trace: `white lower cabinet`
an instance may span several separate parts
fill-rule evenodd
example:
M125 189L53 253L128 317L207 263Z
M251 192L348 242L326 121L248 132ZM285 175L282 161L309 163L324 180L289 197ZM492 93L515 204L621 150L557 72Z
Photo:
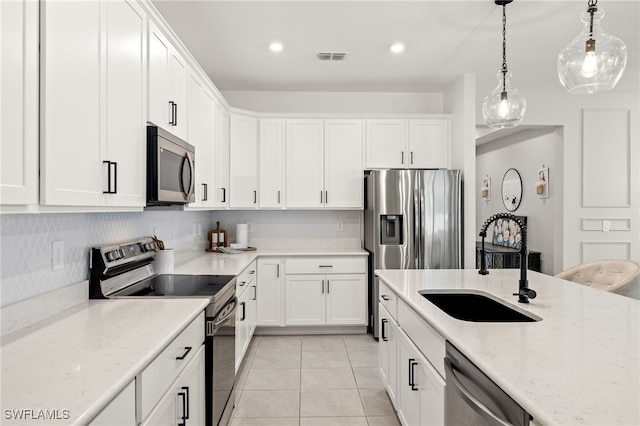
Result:
M238 300L238 306L236 314L235 341L235 367L237 373L250 343L256 327L257 311L257 287L256 282L257 262L253 261L242 273L238 275L236 287L236 292Z
M379 328L380 332L379 343L379 369L382 380L392 403L397 410L398 381L398 373L397 369L398 361L398 349L399 329L397 323L393 317L384 307L382 304L379 304Z
M136 416L135 385L135 381L133 381L110 402L108 406L101 411L89 424L91 426L136 425Z
M167 391L149 415L141 424L145 425L161 425L172 426L203 425L205 421L205 367L204 348L202 344L199 349L185 369L171 385Z
M390 399L394 405L401 423L406 426L444 425L444 400L445 384L443 366L445 343L443 338L421 319L383 283L379 282L380 289L379 312L379 328L380 332L379 347L379 371Z
M366 325L366 275L362 274L326 275L311 275L287 275L285 282L286 305L285 310L285 325Z
M204 331L205 327L204 312L201 312L136 378L136 404L140 423L144 425L185 425L183 417L189 417L186 422L193 425L204 424L204 394L205 390L204 353Z
M426 358L422 354L405 333L400 330L398 334L398 358L397 362L398 380L398 390L397 405L398 417L404 425L444 425L444 398L445 382Z
M257 290L258 294L257 301L257 326L283 326L282 301L284 290L283 286L284 280L284 260L280 258L262 258L257 261L258 276L257 279L258 283Z

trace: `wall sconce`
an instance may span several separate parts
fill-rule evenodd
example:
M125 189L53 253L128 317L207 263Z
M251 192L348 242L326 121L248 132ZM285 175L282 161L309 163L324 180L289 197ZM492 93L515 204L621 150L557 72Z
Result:
M484 200L489 201L491 198L491 178L487 175L483 180L483 185L481 189L481 196Z
M544 167L543 164L543 168L539 169L538 174L538 180L536 183L536 193L539 198L549 198L548 188L549 190L549 169Z

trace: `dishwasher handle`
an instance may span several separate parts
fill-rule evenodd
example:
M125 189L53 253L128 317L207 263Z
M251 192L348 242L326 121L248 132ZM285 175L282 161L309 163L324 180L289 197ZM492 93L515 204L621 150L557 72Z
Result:
M502 426L513 426L512 424L507 422L495 414L479 400L467 389L464 386L458 377L456 372L454 369L450 359L446 358L444 360L447 382L447 387L451 384L453 389L460 395L465 402L479 414L486 419L497 423Z

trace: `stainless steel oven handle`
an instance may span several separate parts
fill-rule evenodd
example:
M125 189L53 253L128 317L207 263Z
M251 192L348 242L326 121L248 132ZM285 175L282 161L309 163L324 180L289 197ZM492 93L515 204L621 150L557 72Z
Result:
M214 329L216 329L220 326L229 321L235 314L237 307L237 301L238 301L237 297L234 297L230 302L225 305L226 306L231 303L235 305L232 311L218 322L214 323Z
M468 391L461 382L453 368L451 361L446 358L444 359L447 382L450 378L453 383L453 389L460 395L465 402L479 414L486 419L496 422L500 425L505 426L513 426L512 424L505 421L494 413Z

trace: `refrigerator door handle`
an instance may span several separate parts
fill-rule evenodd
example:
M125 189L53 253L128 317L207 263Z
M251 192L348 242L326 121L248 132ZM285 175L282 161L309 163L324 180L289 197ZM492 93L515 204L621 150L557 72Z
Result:
M421 260L421 245L420 236L422 232L421 225L421 215L419 189L414 189L413 194L414 217L414 221L413 225L414 229L414 247L415 265L416 269L421 269L422 267L420 260Z

